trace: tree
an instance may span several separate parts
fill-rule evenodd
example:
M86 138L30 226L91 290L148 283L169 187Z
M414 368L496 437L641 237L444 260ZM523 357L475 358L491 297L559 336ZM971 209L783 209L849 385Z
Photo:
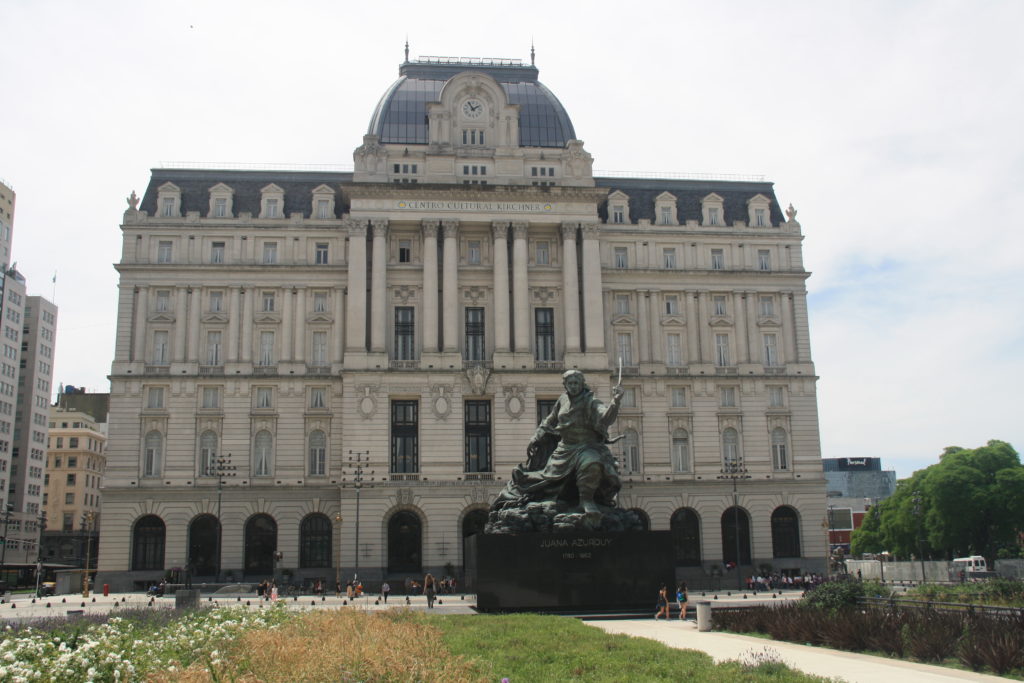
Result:
M1024 468L1016 451L1008 443L992 440L985 446L971 450L955 447L946 448L937 463L899 482L895 494L877 506L853 535L852 548L855 553L889 551L901 557L923 553L927 557L947 558L976 554L990 558L1020 555L1019 534L1024 528Z

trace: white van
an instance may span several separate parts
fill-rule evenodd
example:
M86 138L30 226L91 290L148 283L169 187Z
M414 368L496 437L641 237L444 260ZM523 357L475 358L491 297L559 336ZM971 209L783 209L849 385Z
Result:
M980 572L987 572L987 564L985 558L981 556L968 556L970 557L956 558L953 561L953 569L957 572L963 571L965 575L969 575Z

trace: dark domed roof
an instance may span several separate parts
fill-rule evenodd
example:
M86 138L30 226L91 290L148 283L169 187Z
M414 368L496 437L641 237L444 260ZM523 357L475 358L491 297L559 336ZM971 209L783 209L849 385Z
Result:
M381 144L428 144L427 103L439 101L441 89L450 78L465 71L480 71L494 78L502 86L510 103L520 106L519 142L522 147L545 147L564 148L567 142L576 138L574 129L567 113L553 93L537 80L538 71L534 65L523 65L517 60L446 58L422 58L418 61L405 63L400 66L400 77L385 93L376 108L367 133L379 136Z

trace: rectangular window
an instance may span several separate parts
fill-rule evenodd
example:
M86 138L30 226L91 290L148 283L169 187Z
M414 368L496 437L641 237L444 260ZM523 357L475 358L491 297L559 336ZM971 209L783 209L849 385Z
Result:
M756 208L754 211L754 221L755 227L765 227L767 223L766 216L766 210L762 208Z
M623 269L628 267L628 251L626 247L614 247L613 254L613 267L619 269Z
M77 456L69 456L68 459L67 464L69 468L77 468ZM73 447L77 447L77 443L72 446Z
M471 265L479 265L481 262L481 242L478 240L471 240L468 242L467 263Z
M676 248L663 248L663 267L666 269L677 269L676 252Z
M74 504L74 493L69 492L65 494L65 504Z
M630 295L626 294L615 294L615 302L616 314L630 314Z
M550 246L548 241L538 241L536 244L536 265L550 265Z
M668 225L672 224L672 211L671 207L667 206L661 206L659 213L659 219L660 224L664 225Z
M263 245L263 264L276 264L278 261L278 246L277 242L265 242Z
M328 256L328 243L315 243L315 265L327 265L329 261Z
M682 338L681 334L675 333L669 333L666 338L666 364L670 366L682 366Z
M480 307L466 307L465 312L465 359L473 361L480 361L485 359L485 342L484 309Z
M313 300L312 309L314 313L323 313L327 312L327 292L313 292Z
M319 330L313 332L311 336L311 363L316 366L324 366L328 365L328 335L327 331Z
M66 476L66 485L75 485L76 481L76 473L68 473Z
M464 422L465 448L465 472L493 472L491 452L491 401L465 401Z
M727 334L715 334L715 364L720 367L724 367L729 365L729 339Z
M156 312L168 312L170 309L170 292L165 290L160 290L156 292L156 297L155 308Z
M736 407L736 391L735 387L720 387L720 406L725 407L732 408Z
M727 301L726 296L720 295L715 295L713 298L713 315L718 316L723 316L727 315Z
M784 391L784 387L780 386L768 386L768 404L770 408L782 408L785 406Z
M272 387L258 387L256 390L256 408L265 409L273 408L273 391Z
M212 242L211 245L210 262L214 264L222 264L225 260L225 242Z
M771 258L769 250L758 250L758 268L762 271L771 271Z
M418 463L418 401L402 400L396 400L391 402L391 446L390 473L418 473Z
M678 295L665 295L664 299L665 307L665 314L670 315L678 315L679 311L679 299Z
M777 344L777 335L773 333L763 335L764 365L770 367L777 366L779 362Z
M622 403L622 407L629 408L637 408L636 389L632 387L628 388L624 388Z
M760 308L760 314L763 316L770 317L775 315L774 298L771 296L762 296L759 298Z
M399 240L398 245L398 259L400 263L409 263L412 261L411 246L411 240Z
M330 218L330 201L326 199L318 199L317 204L316 217L321 220Z
M209 294L209 312L221 312L223 309L223 292L219 291L211 291Z
M535 345L536 361L555 361L554 308L535 308Z
M673 387L671 390L671 407L677 408L686 407L686 391L684 387Z
M632 347L632 337L631 333L617 333L617 349L618 355L624 366L633 366Z
M612 222L617 224L621 224L625 222L624 215L625 217L625 209L623 205L614 205L612 209Z
M173 198L163 198L161 208L161 213L163 217L174 217L175 199Z
M164 409L164 387L150 387L147 391L147 408L152 409Z
M415 332L414 307L395 307L394 349L394 360L415 360Z
M153 364L158 365L165 365L169 363L169 335L167 331L154 331Z
M557 403L557 400L549 399L537 399L536 403L537 407L537 423L538 425L544 421L551 413Z
M206 359L207 365L216 366L222 364L222 355L221 351L222 341L222 331L208 331L207 336Z
M711 249L711 269L716 270L725 270L725 262L724 251L721 249Z
M269 291L264 291L261 296L262 306L261 310L264 312L275 312L275 292Z
M173 243L170 241L158 241L158 247L157 262L163 264L167 264L172 262L173 248Z
M269 366L275 363L274 347L275 341L275 333L272 331L261 331L259 339L259 352L258 365L263 366Z
M219 387L202 387L202 408L207 409L216 409L220 408L220 391Z
M266 199L266 218L274 218L278 217L279 202L278 199Z
M214 217L221 218L226 217L227 213L227 198L214 198Z
M326 389L322 387L315 387L310 389L310 408L315 409L324 409L327 407L326 394Z
M719 218L720 211L718 207L713 207L708 209L709 225L720 225L720 216Z

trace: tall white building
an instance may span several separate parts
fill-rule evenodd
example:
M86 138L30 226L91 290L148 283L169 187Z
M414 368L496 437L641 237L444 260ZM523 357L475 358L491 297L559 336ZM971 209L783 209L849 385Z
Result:
M401 64L399 78L376 104L352 173L155 169L140 204L133 198L124 216L118 311L98 579L116 586L143 585L173 566L257 578L285 568L306 579L360 571L364 579L461 568L464 536L482 527L489 504L523 454L538 421L561 392L561 371L580 367L599 397L608 398L621 361L626 398L617 424L625 484L619 504L639 511L652 529L674 530L679 574L700 582L733 560L792 571L817 571L825 567L824 492L800 230L793 211L783 212L769 182L593 177L591 159L560 102L538 79L536 66L513 60L423 58ZM352 489L358 459L366 486ZM723 468L743 478L722 478Z

